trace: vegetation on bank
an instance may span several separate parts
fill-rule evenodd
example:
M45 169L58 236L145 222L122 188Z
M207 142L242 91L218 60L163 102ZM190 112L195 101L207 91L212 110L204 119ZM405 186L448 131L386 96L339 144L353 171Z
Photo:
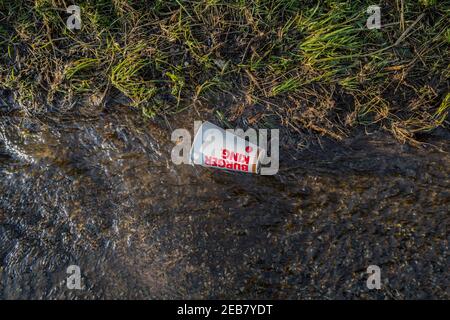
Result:
M219 118L232 122L240 118L250 125L271 126L275 121L295 131L312 131L339 139L347 136L352 128L358 125L374 125L390 131L400 140L414 142L418 133L449 125L448 116L450 102L449 83L450 9L442 0L394 0L377 2L362 0L333 1L263 0L158 0L154 1L132 0L65 1L61 0L0 0L0 89L10 90L24 107L23 112L34 114L46 112L48 106L63 110L74 108L88 101L96 101L100 108L105 96L121 92L147 117L174 114L188 108L206 108L214 111ZM82 30L69 31L66 25L68 15L66 8L73 3L81 7ZM367 6L376 4L381 7L382 28L369 30L366 26Z

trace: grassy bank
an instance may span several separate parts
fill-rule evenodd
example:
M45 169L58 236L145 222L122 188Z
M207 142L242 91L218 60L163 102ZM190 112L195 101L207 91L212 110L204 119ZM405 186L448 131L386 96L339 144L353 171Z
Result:
M240 119L252 126L280 123L294 131L312 131L339 139L347 136L352 128L359 125L371 125L391 131L399 140L414 142L418 133L449 125L447 118L450 104L449 81L450 10L443 1L423 0L394 0L375 3L371 1L217 0L193 1L171 0L157 1L119 0L75 1L81 8L82 30L67 30L66 21L69 16L65 9L73 3L61 0L0 0L0 88L11 90L24 107L23 112L33 114L47 111L44 106L76 107L88 101L101 105L105 96L119 92L131 99L133 106L141 109L144 116L151 117L174 114L186 108L210 108L224 121L232 122ZM374 4L381 5L382 28L377 30L366 29L367 7Z

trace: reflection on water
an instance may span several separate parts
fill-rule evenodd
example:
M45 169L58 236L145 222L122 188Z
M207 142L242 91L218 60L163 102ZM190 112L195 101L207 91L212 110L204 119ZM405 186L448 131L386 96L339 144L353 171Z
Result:
M0 298L345 298L448 298L448 238L450 193L450 156L433 148L416 149L400 145L384 134L365 135L340 143L329 142L297 152L295 161L287 150L281 152L281 170L277 176L261 176L232 173L199 167L175 166L170 162L170 129L144 121L135 112L118 109L98 117L34 120L6 113L0 117ZM81 267L83 291L68 290L65 285L66 269L71 263ZM371 264L380 265L382 272L382 291L369 291L365 285L367 267ZM179 125L191 129L193 124L187 122Z

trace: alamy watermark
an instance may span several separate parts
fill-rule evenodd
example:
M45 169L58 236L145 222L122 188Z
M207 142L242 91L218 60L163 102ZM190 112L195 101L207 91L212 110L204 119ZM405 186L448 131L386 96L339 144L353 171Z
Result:
M81 271L79 266L75 265L71 265L67 268L66 272L68 276L66 280L66 285L68 289L73 290L80 290L82 289L81 284Z
M81 10L79 6L75 5L70 5L66 10L67 13L71 14L68 18L66 24L68 29L72 31L76 29L76 30L80 30L82 25L81 14Z
M374 289L381 289L381 270L379 266L375 265L370 265L367 269L367 274L368 272L369 276L366 282L366 284L367 288L371 290Z
M367 13L371 15L367 19L366 25L368 29L381 29L381 10L380 6L374 5L372 5L367 8Z

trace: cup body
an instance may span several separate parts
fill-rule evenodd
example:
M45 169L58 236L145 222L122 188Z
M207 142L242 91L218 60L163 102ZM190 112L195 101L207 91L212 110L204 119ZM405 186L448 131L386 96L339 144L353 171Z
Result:
M247 140L221 128L209 122L204 122L196 132L190 153L190 160L191 164L227 170L252 173L258 173L260 168L260 159L263 154L263 150L256 145Z

